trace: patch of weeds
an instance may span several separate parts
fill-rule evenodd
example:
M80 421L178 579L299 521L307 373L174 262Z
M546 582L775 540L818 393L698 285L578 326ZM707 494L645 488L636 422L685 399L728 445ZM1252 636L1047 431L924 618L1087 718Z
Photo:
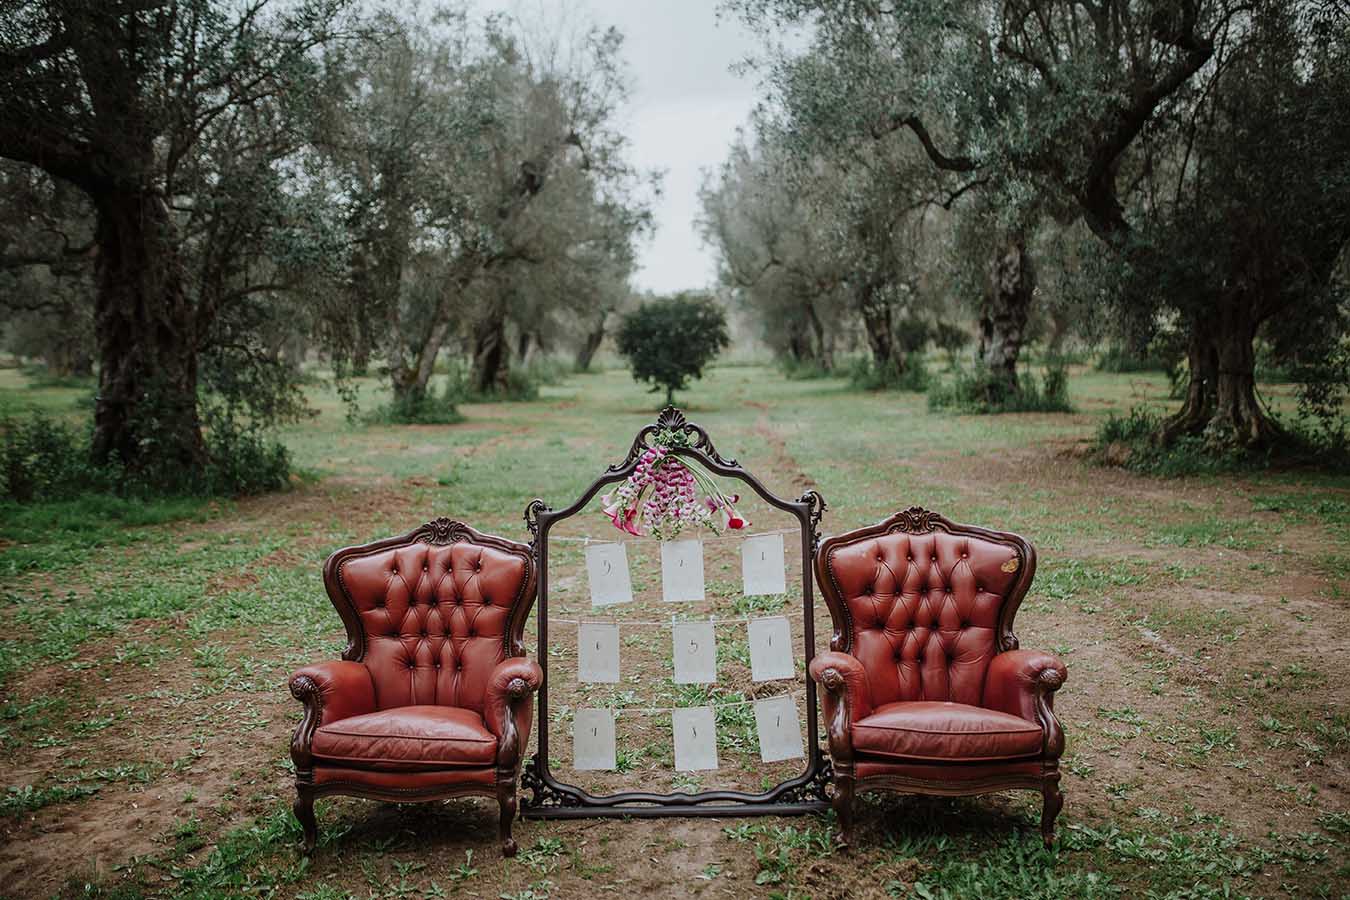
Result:
M622 774L633 771L645 754L645 748L624 746L616 748L616 764L615 771Z
M1028 370L1019 374L1016 389L1010 389L1000 380L979 369L957 368L950 381L935 381L928 390L927 402L930 410L948 409L966 413L989 414L1016 412L1073 412L1073 407L1068 397L1067 382L1067 367L1062 364L1052 364L1046 368L1043 379L1038 379Z
M547 900L551 895L553 884L550 880L544 879L533 883L516 892L504 892L499 895L500 900Z
M1150 543L1157 545L1185 547L1217 545L1232 549L1249 549L1252 545L1250 534L1252 523L1248 521L1230 521L1211 517L1198 521L1179 523L1164 523L1150 535Z
M1095 601L1101 598L1109 588L1136 585L1144 582L1144 576L1138 572L1126 571L1119 568L1109 570L1090 565L1075 558L1039 569L1033 592L1050 600L1065 603L1075 600L1085 595ZM1101 607L1094 607L1091 611L1098 611Z
M728 839L741 843L754 843L753 851L759 868L754 881L758 885L791 885L795 880L797 869L806 857L823 858L833 854L836 842L833 826L820 827L810 826L803 828L770 825L762 822L752 822L723 828L723 833Z
M32 785L10 786L0 798L0 816L6 817L30 813L52 804L68 802L90 796L99 792L100 786L75 783L51 785L39 788Z
M1350 812L1340 811L1332 811L1321 814L1316 820L1318 825L1328 832L1341 835L1350 835Z
M1287 522L1304 522L1319 519L1323 524L1350 527L1350 502L1333 497L1299 493L1257 495L1252 498L1253 511L1278 512Z
M932 379L927 371L922 353L915 352L905 354L898 359L882 365L877 364L871 356L861 355L854 358L848 369L848 376L851 386L857 389L869 391L895 390L921 393L929 389Z
M732 602L732 612L739 617L750 617L770 615L778 612L786 602L786 597L779 595L763 595L747 596L742 594L735 597Z
M1110 415L1099 427L1095 439L1097 460L1105 464L1124 467L1137 472L1164 477L1234 473L1266 469L1276 465L1316 467L1336 472L1350 471L1350 458L1343 431L1327 432L1308 419L1281 423L1285 433L1265 451L1244 451L1225 444L1208 441L1204 435L1184 435L1165 445L1160 439L1164 420L1161 412L1136 406L1125 416Z
M155 499L137 499L104 494L90 494L74 498L24 504L0 502L0 574L12 575L27 571L47 571L78 565L99 548L129 546L145 539L151 527L181 520L205 521L211 507L203 497L178 497Z
M539 838L532 847L520 850L516 858L518 862L522 863L540 874L550 874L556 870L560 859L565 850L565 846L562 838Z
M9 699L0 704L0 746L9 749L23 744L31 734L52 729L57 721L70 707L67 698L45 695L21 704Z

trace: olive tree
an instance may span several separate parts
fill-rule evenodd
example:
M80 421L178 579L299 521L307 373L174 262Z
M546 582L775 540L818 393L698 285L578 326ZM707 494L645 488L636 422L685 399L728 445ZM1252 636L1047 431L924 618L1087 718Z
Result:
M264 413L285 407L284 383L263 372L267 362L257 339L269 312L265 299L316 277L336 253L321 215L291 190L298 153L307 141L310 114L340 68L335 57L322 58L350 33L346 0L301 0L283 5L260 0L228 5L218 0L116 0L95 4L76 0L2 0L0 18L0 156L35 167L84 193L93 210L94 313L99 378L92 447L96 461L119 460L132 470L157 466L189 478L206 464L198 393L214 375L223 389L262 389ZM241 366L258 377L236 378ZM216 365L204 365L204 354L214 354Z

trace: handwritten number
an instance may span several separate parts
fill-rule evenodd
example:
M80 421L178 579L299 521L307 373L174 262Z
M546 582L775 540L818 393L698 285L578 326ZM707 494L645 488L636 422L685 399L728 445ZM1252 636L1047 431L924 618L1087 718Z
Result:
M612 570L612 563L608 560L604 560L605 570L605 575L609 575Z

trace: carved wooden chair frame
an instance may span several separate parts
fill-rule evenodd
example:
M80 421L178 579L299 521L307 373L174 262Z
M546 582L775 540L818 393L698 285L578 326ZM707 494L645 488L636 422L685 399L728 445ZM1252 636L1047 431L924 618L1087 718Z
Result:
M970 796L1011 789L1039 790L1043 798L1041 829L1046 847L1053 842L1054 822L1063 804L1058 761L1064 745L1064 735L1051 706L1051 696L1064 683L1059 670L1042 670L1034 686L1036 716L1043 731L1042 772L1035 776L1013 773L972 780L922 779L893 774L856 778L843 672L827 668L820 679L823 687L838 698L834 715L827 724L827 735L834 767L835 790L832 800L846 844L852 842L852 807L856 791L876 790L943 796ZM1013 620L1033 580L1036 568L1036 549L1019 535L953 522L939 514L916 506L896 513L876 524L830 537L821 544L815 560L816 576L831 615L834 629L829 648L851 655L853 639L852 616L830 569L831 554L838 548L899 531L914 535L942 531L955 536L966 536L1008 546L1017 554L1020 570L1001 607L995 635L995 654L1019 649L1019 642L1013 630ZM960 762L929 764L959 766Z
M499 740L495 783L491 786L471 783L425 788L382 788L338 781L315 785L312 756L309 751L313 734L322 716L322 699L318 685L310 678L302 675L292 679L289 690L304 706L304 715L294 734L291 751L296 770L294 812L304 830L304 852L311 853L317 839L317 823L313 809L314 799L332 794L401 803L432 801L472 795L494 797L500 806L499 833L505 855L514 855L515 844L511 837L511 824L517 812L517 785L524 748L515 726L515 709L532 691L525 679L513 678L506 688L513 714L505 716L506 728ZM323 574L326 592L345 625L348 643L340 659L362 663L366 646L365 629L342 580L342 565L349 559L418 543L442 546L463 542L490 547L523 559L526 575L513 601L503 637L505 658L524 657L523 629L535 599L537 572L531 546L480 532L462 522L441 517L402 535L337 550L325 563Z

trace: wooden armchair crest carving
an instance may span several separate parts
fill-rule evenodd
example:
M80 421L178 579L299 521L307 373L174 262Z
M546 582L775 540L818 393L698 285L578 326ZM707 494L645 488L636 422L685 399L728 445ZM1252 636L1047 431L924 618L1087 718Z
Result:
M1065 738L1053 711L1053 696L1068 674L1063 663L1051 654L1020 649L1012 629L1014 616L1034 577L1036 558L1034 548L1020 536L952 522L937 514L915 506L873 525L823 541L815 560L816 575L832 615L834 630L830 651L814 657L809 674L820 686L836 783L834 802L845 843L853 841L852 803L856 791L874 789L941 795L970 795L1019 787L1043 793L1042 834L1047 847L1053 842L1054 821L1062 806L1058 765Z
M535 595L536 571L529 546L478 532L463 523L441 518L401 536L339 550L326 561L324 578L328 596L345 624L348 643L341 660L301 667L290 679L290 692L304 704L304 713L290 749L296 770L295 814L304 827L306 852L312 851L318 834L312 802L321 795L342 794L398 802L435 800L467 795L495 796L500 806L499 832L504 854L515 855L510 829L516 810L516 783L531 724L533 697L543 678L538 664L524 658L522 631Z

